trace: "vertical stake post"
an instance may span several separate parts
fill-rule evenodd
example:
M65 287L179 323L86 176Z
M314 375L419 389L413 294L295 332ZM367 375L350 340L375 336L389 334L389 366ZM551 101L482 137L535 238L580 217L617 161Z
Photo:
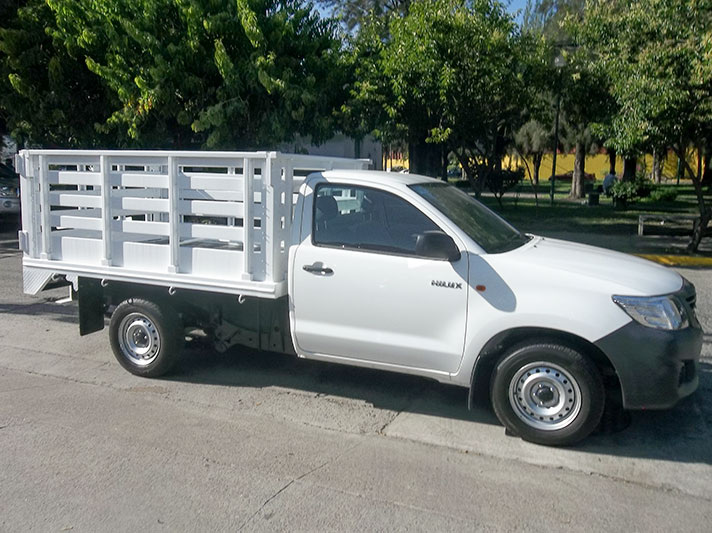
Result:
M48 171L46 156L40 154L39 159L40 195L41 227L42 245L40 257L43 261L51 259L51 212Z
M169 155L167 167L168 175L169 229L170 263L167 270L171 273L180 272L179 258L180 246L180 216L179 186L178 179L179 175L175 157Z
M113 217L111 211L111 191L112 189L110 180L111 174L111 164L108 156L102 155L100 158L100 167L102 182L101 186L102 206L102 215L103 229L102 233L103 251L102 265L106 266L110 266L112 261L112 254L111 233Z

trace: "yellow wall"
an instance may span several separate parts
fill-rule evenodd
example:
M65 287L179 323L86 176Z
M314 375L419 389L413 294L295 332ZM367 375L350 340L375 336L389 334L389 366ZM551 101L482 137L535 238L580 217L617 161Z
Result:
M600 180L609 172L609 159L607 154L597 154L586 157L585 166L585 172L590 173ZM575 154L558 154L556 174L560 175L573 171ZM669 152L665 161L662 173L664 178L675 179L677 175L678 158L673 152ZM543 159L540 170L540 180L547 180L551 176L552 162L552 154L546 154ZM652 155L648 154L638 159L638 165L645 168L647 173L651 172L653 160ZM687 158L691 167L696 170L697 166L697 152L688 154ZM623 158L619 156L616 160L616 173L620 176L623 171ZM517 156L511 158L511 167L525 166ZM509 158L505 158L503 165L506 169L509 164ZM533 171L531 159L528 159L530 170Z
M600 153L587 156L585 163L585 173L594 174L597 180L602 180L609 170L609 159L607 154ZM574 153L566 154L559 153L557 157L556 175L566 174L573 171L575 155ZM662 173L664 179L675 179L677 175L678 158L674 152L669 151L665 160ZM552 154L545 154L540 169L540 180L548 180L551 175L552 165ZM525 167L519 156L505 156L503 163L503 168ZM386 168L399 167L409 168L409 162L407 157L387 159ZM645 168L646 173L651 173L653 161L652 154L647 154L638 159L638 165ZM689 151L686 158L693 170L697 170L697 151ZM618 156L616 160L616 173L620 176L623 172L623 158ZM533 172L532 160L528 157L529 168ZM686 172L685 177L689 177Z

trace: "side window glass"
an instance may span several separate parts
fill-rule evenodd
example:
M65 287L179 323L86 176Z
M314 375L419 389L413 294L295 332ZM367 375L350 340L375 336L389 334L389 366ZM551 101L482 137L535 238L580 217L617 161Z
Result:
M363 187L328 185L322 185L317 188L314 213L313 239L315 244L412 255L415 254L417 238L422 233L439 229L430 219L406 201L390 193Z

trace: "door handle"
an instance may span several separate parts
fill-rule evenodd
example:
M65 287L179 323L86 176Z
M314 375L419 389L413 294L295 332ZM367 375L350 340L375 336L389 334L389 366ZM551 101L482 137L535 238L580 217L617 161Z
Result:
M303 270L307 272L325 275L333 274L333 270L331 268L322 266L321 263L317 263L310 265L304 265Z

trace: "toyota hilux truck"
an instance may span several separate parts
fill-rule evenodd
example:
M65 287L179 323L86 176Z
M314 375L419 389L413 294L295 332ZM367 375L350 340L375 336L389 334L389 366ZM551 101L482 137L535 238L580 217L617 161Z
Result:
M695 314L696 288L674 271L630 255L520 232L469 195L446 183L417 175L368 171L368 161L257 152L75 151L26 150L17 155L16 166L21 176L23 276L25 293L34 294L59 282L69 283L78 302L80 335L103 329L108 315L110 346L120 365L137 376L159 377L174 369L187 336L200 334L221 351L237 345L318 360L417 375L470 389L470 405L475 395L487 395L499 420L510 433L539 444L566 445L582 440L598 426L607 401L615 394L625 409L668 409L697 389L702 330Z

